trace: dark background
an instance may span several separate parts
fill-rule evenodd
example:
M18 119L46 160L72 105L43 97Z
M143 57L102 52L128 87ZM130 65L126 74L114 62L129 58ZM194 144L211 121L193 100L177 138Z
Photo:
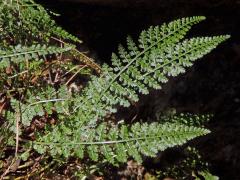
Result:
M215 116L208 125L212 132L210 135L199 139L196 145L201 151L204 158L212 164L212 172L220 177L220 179L227 179L236 180L240 179L240 144L239 140L240 136L240 27L240 0L142 0L138 1L124 0L120 3L116 3L112 2L105 4L104 1L97 3L74 3L49 0L42 1L38 1L48 8L62 15L54 19L67 30L85 42L79 46L80 50L85 51L99 63L110 62L111 51L116 51L118 43L125 43L125 38L128 34L136 38L140 31L152 25L158 25L179 18L188 16L203 15L207 17L207 20L195 26L187 37L198 36L208 36L224 34L230 34L232 38L218 47L218 48L198 62L185 74L173 79L165 87L163 91L154 91L148 96L143 97L136 110L132 114L137 114L139 118L153 118L156 111L170 107L175 108L178 112L207 113L213 113Z

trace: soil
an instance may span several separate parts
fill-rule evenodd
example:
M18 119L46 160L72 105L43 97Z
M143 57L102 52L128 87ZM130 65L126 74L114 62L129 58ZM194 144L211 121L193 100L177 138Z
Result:
M239 34L240 30L240 0L193 0L189 1L183 0L152 0L130 1L122 0L122 4L106 3L97 0L98 3L71 3L67 2L40 0L44 6L61 14L59 17L55 17L56 21L66 29L80 38L85 43L78 47L83 51L88 51L90 56L100 63L109 62L112 51L116 51L118 43L124 43L126 35L137 37L140 31L151 25L158 25L182 17L197 15L203 15L207 17L206 21L194 27L188 37L197 36L205 36L225 34L231 34L231 39L221 45L215 50L198 62L185 74L173 79L164 88L162 92L154 91L149 95L142 98L135 113L130 114L129 118L137 113L139 119L153 118L156 111L168 108L174 108L179 112L187 112L203 114L206 113L213 113L214 117L208 125L209 129L213 132L209 135L199 139L193 144L199 148L202 155L212 166L212 172L220 177L220 179L233 180L240 180L240 140L240 42L240 38Z

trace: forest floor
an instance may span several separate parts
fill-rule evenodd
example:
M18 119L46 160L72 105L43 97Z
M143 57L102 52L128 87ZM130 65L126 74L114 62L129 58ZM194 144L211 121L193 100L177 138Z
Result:
M202 155L211 165L213 174L219 175L220 179L236 180L240 179L240 102L240 38L239 34L240 30L240 0L194 0L190 1L180 0L142 0L135 3L127 3L123 0L121 5L115 5L87 4L89 3L81 4L62 3L55 1L41 1L47 7L61 14L56 20L60 24L66 29L77 35L84 41L83 45L79 47L82 51L90 51L89 55L95 59L98 63L109 62L112 51L115 51L119 43L124 42L126 35L131 34L134 38L142 30L151 25L157 25L182 17L197 15L203 15L207 17L206 21L194 27L189 36L230 34L232 38L212 52L203 59L199 61L185 74L171 80L169 84L165 86L164 91L154 91L149 95L144 97L139 104L137 109L129 117L137 115L138 119L153 118L157 111L162 109L173 108L180 112L188 112L201 114L210 113L214 114L214 118L210 122L208 126L212 133L205 137L199 139L195 145L200 151Z

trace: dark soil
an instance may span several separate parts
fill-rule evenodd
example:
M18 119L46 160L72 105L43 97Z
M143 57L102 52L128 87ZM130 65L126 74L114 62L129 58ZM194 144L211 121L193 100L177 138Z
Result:
M126 35L130 34L135 38L140 31L151 25L157 25L182 17L197 15L203 15L207 17L206 21L194 27L189 36L208 36L212 35L229 34L232 36L230 40L220 46L215 50L204 58L196 63L187 73L177 78L171 80L169 84L161 92L155 91L141 101L137 110L139 118L146 118L153 117L156 111L170 107L176 108L177 112L208 113L212 113L215 115L213 120L208 125L212 132L210 135L199 139L196 145L201 151L204 158L212 164L212 172L220 177L220 179L233 180L240 180L240 140L240 47L240 38L239 34L240 30L240 0L193 0L189 1L185 0L143 0L132 3L123 0L121 5L108 4L108 5L82 3L61 3L57 1L41 1L44 5L50 9L58 12L62 15L56 18L57 22L84 41L83 45L78 48L84 51L90 51L89 55L96 59L100 63L105 62L109 62L112 51L115 51L119 43L124 42Z

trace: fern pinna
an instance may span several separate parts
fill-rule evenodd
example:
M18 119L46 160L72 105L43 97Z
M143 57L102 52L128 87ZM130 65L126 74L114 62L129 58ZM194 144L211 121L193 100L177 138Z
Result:
M139 100L139 94L148 94L150 89L161 89L161 84L166 83L169 77L184 73L186 68L192 66L193 62L208 53L220 43L229 38L229 35L209 37L198 37L181 41L190 28L206 18L201 16L196 17L182 18L161 26L151 27L140 34L138 43L134 42L129 36L127 39L127 46L120 45L118 54L112 54L112 66L104 64L102 67L102 73L100 77L93 76L87 87L79 94L75 94L61 101L46 101L48 105L55 106L59 109L59 124L46 130L44 134L39 134L37 140L32 142L34 149L40 153L48 152L53 156L65 156L63 157L75 156L82 158L88 157L95 161L104 159L108 162L115 164L126 161L128 157L132 157L141 163L141 154L149 156L154 156L157 152L176 145L180 145L193 138L209 133L209 131L203 128L184 125L179 123L159 123L145 124L136 123L131 125L127 125L123 122L115 125L106 122L106 114L116 112L119 106L129 107L132 101L135 102ZM52 99L56 98L58 93L63 94L67 94L67 89L60 88Z

